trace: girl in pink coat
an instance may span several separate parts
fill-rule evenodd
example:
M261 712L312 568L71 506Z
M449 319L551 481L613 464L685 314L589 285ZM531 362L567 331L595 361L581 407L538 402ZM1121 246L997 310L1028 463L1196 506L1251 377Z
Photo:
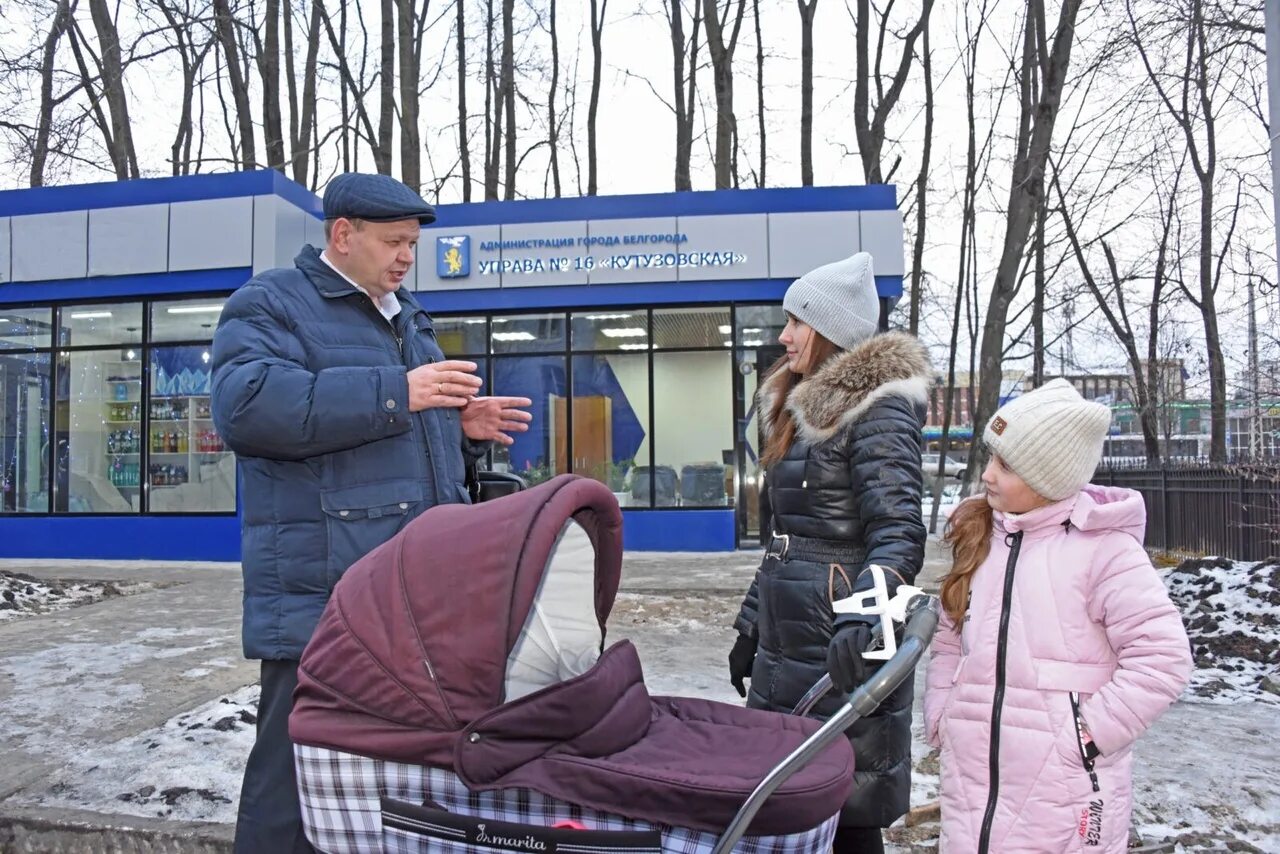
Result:
M1141 495L1129 490L1088 485L1111 421L1108 408L1083 400L1066 380L1056 380L1001 407L983 433L993 457L982 477L986 493L962 502L951 518L946 535L955 564L941 586L944 616L933 643L924 703L926 738L941 749L941 851L956 854L1023 852L1125 852L1132 804L1132 744L1186 687L1192 666L1185 628L1142 546L1146 515Z

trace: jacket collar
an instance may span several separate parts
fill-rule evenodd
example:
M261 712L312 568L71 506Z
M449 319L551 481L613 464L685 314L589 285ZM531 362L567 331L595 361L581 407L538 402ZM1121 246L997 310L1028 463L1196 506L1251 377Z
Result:
M351 284L321 258L320 251L308 244L304 246L295 259L295 265L313 285L322 297L329 299L348 297L355 295L368 298ZM412 295L402 287L394 292L402 307L402 313L411 314L421 312L426 313Z
M795 421L797 437L811 444L826 441L846 426L860 419L877 400L890 395L898 395L918 404L925 404L933 374L927 350L915 337L901 332L890 332L874 336L850 350L839 353L788 392L785 405ZM771 373L762 384L759 396L761 424L767 436L772 426L770 415L778 395L785 393L790 373L783 367Z
M1035 537L1053 533L1070 521L1079 496L1078 494L1067 499L1049 504L1021 514L1012 514L996 511L993 516L997 529L1002 533L1011 534L1020 532L1027 536Z

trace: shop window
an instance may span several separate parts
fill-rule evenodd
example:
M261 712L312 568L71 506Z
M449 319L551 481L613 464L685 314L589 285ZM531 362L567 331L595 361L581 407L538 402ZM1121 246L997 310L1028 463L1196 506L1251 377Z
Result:
M225 303L224 297L189 300L158 302L152 304L151 317L150 340L157 342L195 341L211 340Z
M533 353L562 352L565 348L565 320L562 314L543 314L539 315L521 315L497 316L492 319L491 340L493 353Z
M569 456L567 452L567 418L563 415L557 420L557 409L563 410L563 401L567 390L565 357L561 355L499 357L492 360L492 394L500 396L523 396L533 401L530 409L533 419L527 432L515 434L513 444L509 446L495 445L492 451L493 470L516 472L531 486L569 470Z
M654 465L648 472L637 470L636 476L649 480L654 506L713 507L734 504L732 492L734 448L731 414L733 410L732 351L653 353L654 412L653 417Z
M482 317L433 318L433 324L438 342L445 355L451 358L462 356L485 355L488 351L486 337L486 319Z
M49 495L48 490L51 386L50 381L50 356L46 353L22 354L0 354L0 513L44 513L49 511Z
M38 308L0 309L0 350L49 348L52 343L52 308Z
M145 482L148 493L148 509L153 512L233 512L235 508L236 465L234 456L217 433L210 413L210 345L152 348L149 356L151 393L147 406L148 417Z
M58 336L57 345L64 347L103 346L117 344L137 344L142 342L142 303L99 304L63 306L59 309Z
M730 310L724 306L711 307L656 309L653 314L654 347L663 349L680 348L732 347Z
M651 348L650 333L647 312L643 310L629 311L602 310L575 314L572 319L572 346L574 350L617 351L645 351Z
M778 343L778 337L787 323L785 313L780 305L760 305L756 306L737 306L736 317L735 341L738 346L749 348L769 347Z
M142 365L140 347L123 347L118 349L63 352L57 356L57 391L55 397L55 441L54 511L69 513L137 513L141 505L143 432ZM61 329L64 334L68 328L64 318Z
M614 492L622 506L649 506L651 491L646 476L637 477L637 472L647 471L649 462L649 368L647 355L643 353L612 353L573 357L573 409L572 464L573 471L604 483ZM565 418L563 398L555 398L553 421L563 425ZM557 440L562 447L567 437L560 433ZM566 451L561 447L555 456L558 460Z

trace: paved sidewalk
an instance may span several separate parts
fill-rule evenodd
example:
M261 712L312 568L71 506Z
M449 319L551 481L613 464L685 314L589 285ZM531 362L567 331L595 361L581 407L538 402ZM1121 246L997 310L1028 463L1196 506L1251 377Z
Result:
M76 769L113 762L113 745L149 732L174 717L257 681L256 663L243 660L240 646L241 578L236 564L0 560L0 568L46 579L147 582L151 589L62 611L0 623L0 845L0 852L178 851L196 853L229 851L231 824L141 818L120 813L31 806L36 797L67 777L71 758ZM759 549L724 553L627 553L621 590L610 623L610 642L629 637L639 649L650 691L741 702L728 684L724 661L733 638L732 619L762 555ZM923 579L939 575L941 562L933 547ZM223 806L220 815L234 815L233 807ZM238 792L225 792L232 805Z
M256 680L256 666L242 658L240 643L241 580L237 564L21 561L3 560L0 568L44 578L151 582L154 588L59 612L0 623L0 742L5 746L0 769L0 851L204 850L200 846L168 847L160 836L192 840L209 836L209 828L141 819L19 807L10 798L24 789L40 788L73 755L90 755L102 746L151 730L176 715ZM97 836L58 831L64 826L140 828L143 835L120 833ZM130 848L131 837L145 841L144 847ZM220 831L211 838L230 837Z

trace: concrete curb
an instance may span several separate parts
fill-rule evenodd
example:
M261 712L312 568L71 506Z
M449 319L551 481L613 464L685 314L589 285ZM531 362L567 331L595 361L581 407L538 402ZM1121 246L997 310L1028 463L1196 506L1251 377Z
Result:
M231 854L234 828L230 825L201 822L185 822L61 808L21 807L6 803L0 811L0 854Z

